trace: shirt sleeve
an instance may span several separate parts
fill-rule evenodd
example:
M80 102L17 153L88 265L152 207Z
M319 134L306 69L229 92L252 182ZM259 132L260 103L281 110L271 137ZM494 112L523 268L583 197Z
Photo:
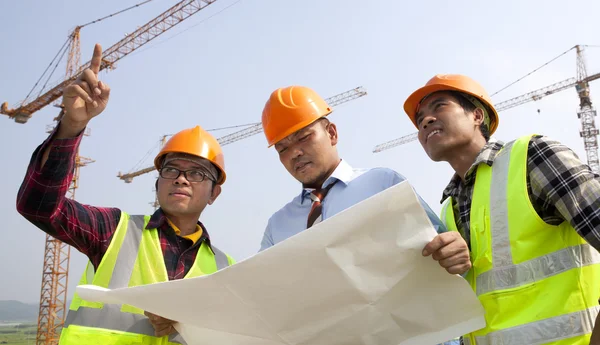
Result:
M556 218L570 223L578 233L583 238L596 249L600 250L600 176L592 172L589 166L581 161L573 151L559 142L543 136L534 136L530 142L528 150L528 175L531 192L531 201L539 215L546 221Z
M262 238L261 245L259 252L271 247L275 244L274 243L272 236L272 231L270 218Z
M447 231L446 227L435 212L431 208L422 198L415 190L415 194L416 194L420 203L425 210L426 213L437 233L442 233ZM390 187L406 180L404 176L394 171L391 176Z
M94 265L98 266L108 246L120 219L121 211L116 208L103 208L85 205L66 197L72 181L75 168L77 154L83 133L73 138L55 139L58 125L50 136L34 151L24 178L17 195L16 206L18 212L31 223L49 235L72 246L87 256ZM50 146L50 151L45 165L41 167L43 153Z

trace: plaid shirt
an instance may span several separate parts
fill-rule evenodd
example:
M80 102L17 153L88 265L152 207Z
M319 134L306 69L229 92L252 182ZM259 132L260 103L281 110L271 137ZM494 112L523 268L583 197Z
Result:
M558 142L536 134L530 141L528 149L527 165L527 188L530 200L537 213L547 224L557 225L565 221L569 222L579 234L593 247L600 251L600 176L592 172L587 164L583 163L573 151ZM456 217L458 207L457 227L464 231L466 241L470 246L470 211L476 175L476 167L480 164L493 165L494 159L504 144L492 138L484 147L467 173L464 182L456 174L443 192L442 203L447 197L452 197L454 202L453 206Z
M121 215L121 209L89 206L67 198L66 194L73 178L75 159L81 140L82 134L75 138L63 139L53 139L56 131L34 151L23 182L17 195L17 211L34 225L55 238L72 246L87 256L96 269L105 254L118 225ZM157 228L169 280L182 279L194 263L199 247L204 240L210 247L210 239L204 226L198 221L204 232L201 237L194 245L191 240L178 236L168 223L162 210L158 209L151 217L146 229ZM42 153L51 145L48 158L44 167L40 168Z

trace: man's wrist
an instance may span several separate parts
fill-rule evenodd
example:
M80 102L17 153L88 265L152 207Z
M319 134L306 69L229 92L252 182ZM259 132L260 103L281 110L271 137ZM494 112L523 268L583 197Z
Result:
M60 121L58 125L59 126L57 135L56 135L55 139L61 139L74 138L80 135L80 134L86 127L89 121L79 122L74 122L68 119L63 117Z

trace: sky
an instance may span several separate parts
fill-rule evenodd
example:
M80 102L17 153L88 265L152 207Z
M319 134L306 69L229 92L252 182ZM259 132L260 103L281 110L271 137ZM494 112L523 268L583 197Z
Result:
M112 88L108 109L89 124L91 135L82 141L80 154L95 161L82 170L76 200L89 205L118 207L132 214L153 212L155 172L141 176L126 185L116 174L151 165L161 137L198 124L207 129L259 122L264 103L275 88L291 85L306 85L326 98L362 85L369 95L338 106L329 118L338 126L340 155L354 167L389 167L404 175L431 207L438 213L441 193L453 174L447 163L432 163L416 141L376 154L371 151L378 144L416 131L401 109L406 97L437 73L462 73L476 79L492 94L578 44L600 46L599 1L587 0L569 3L560 0L483 2L477 1L424 1L420 2L336 0L218 0L117 63L116 70L100 72L100 78ZM268 149L264 136L260 134L223 147L228 178L217 201L206 209L201 217L215 245L240 261L257 253L268 218L301 191L301 185L286 172L273 149ZM86 23L135 4L142 0L82 1L68 0L49 2L0 1L0 43L0 101L15 105L22 101L76 25ZM0 117L0 148L4 162L0 182L0 216L4 224L0 246L0 274L7 283L0 285L0 300L12 299L32 303L39 301L45 234L15 212L16 195L34 149L47 137L46 128L57 114L56 107L48 106L35 113L25 125ZM572 89L501 112L499 128L494 137L506 141L531 133L545 134L571 147L585 161L586 156L579 130L577 93ZM86 27L81 30L81 61L89 61L95 42L107 48L178 2L174 0L154 0L146 5ZM576 75L576 55L573 50L511 87L491 97L496 103ZM70 299L86 263L86 257L72 249L68 293ZM600 47L586 48L588 74L600 72ZM600 99L600 83L591 83L592 101ZM54 81L64 75L64 64L59 66ZM217 138L233 130L212 132Z

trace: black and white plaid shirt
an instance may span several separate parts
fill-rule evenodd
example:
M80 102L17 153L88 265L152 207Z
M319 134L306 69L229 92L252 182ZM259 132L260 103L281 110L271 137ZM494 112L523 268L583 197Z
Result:
M538 135L532 137L528 147L527 168L527 188L531 203L538 214L547 224L557 225L567 220L585 240L596 249L600 251L600 176L592 172L587 164L583 163L571 149L547 137ZM447 197L452 197L455 203L453 207L458 228L464 230L465 239L470 245L470 211L475 183L476 167L480 164L486 164L492 166L496 156L504 144L492 137L484 147L467 173L464 184L458 175L454 175L451 181L443 192L442 203Z

